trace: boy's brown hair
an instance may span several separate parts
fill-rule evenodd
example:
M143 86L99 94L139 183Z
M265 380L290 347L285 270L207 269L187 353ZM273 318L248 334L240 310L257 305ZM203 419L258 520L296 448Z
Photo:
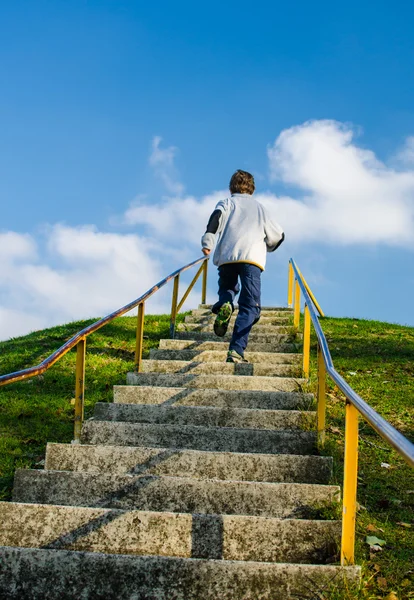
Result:
M242 194L248 194L252 195L255 190L255 184L253 175L245 171L241 170L238 170L232 175L229 186L231 194L239 193Z

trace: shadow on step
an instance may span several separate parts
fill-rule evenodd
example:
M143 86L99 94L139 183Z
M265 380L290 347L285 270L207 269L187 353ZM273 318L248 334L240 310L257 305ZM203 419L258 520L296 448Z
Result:
M161 451L157 454L152 456L147 460L141 463L137 464L129 470L127 474L132 475L139 475L144 473L148 470L160 464L175 455L180 454L180 450L175 450L170 450Z

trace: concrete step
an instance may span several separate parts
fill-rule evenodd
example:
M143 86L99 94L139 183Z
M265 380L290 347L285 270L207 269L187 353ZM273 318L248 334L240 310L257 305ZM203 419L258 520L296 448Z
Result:
M157 448L164 448L187 449L218 452L232 452L274 454L316 454L316 433L309 431L278 431L255 429L245 429L157 424L147 424L88 420L83 424L82 433L82 443L99 445L146 446Z
M159 350L182 350L213 351L227 352L229 345L228 341L216 341L220 339L215 336L215 340L200 340L168 339L160 339L159 346ZM300 343L271 341L271 343L261 342L256 342L249 340L246 356L254 352L265 353L269 354L274 353L296 353L302 350L302 346Z
M249 336L249 344L248 348L251 349L251 342L263 344L273 344L273 351L278 351L281 344L294 343L298 344L303 339L303 335L299 333L295 334L268 332L253 329ZM213 331L187 331L177 330L175 334L175 339L183 340L202 341L230 341L232 333L231 334L231 327L227 332L224 337L219 337L215 335Z
M323 562L334 555L336 543L340 538L340 522L291 519L280 519L233 515L210 515L113 509L17 503L0 503L0 541L2 546L9 546L122 554L150 555L235 560L257 560L269 562ZM297 547L290 543L298 537Z
M293 319L293 310L289 311L285 310L269 309L262 309L261 314L261 318L277 318ZM211 313L211 309L193 309L190 316L197 318L215 318L215 314ZM237 306L233 313L233 316L237 316L238 312L239 312Z
M295 600L309 598L309 590L323 590L328 594L331 587L345 592L354 584L360 583L360 567L341 567L329 565L286 564L153 556L134 556L73 551L24 548L0 548L0 560L2 567L2 576L0 580L0 597L10 600L71 600L78 598L84 600L234 600L238 598L245 600Z
M302 373L302 369L297 365L292 365L257 363L226 363L225 361L219 362L196 362L181 360L151 360L142 360L141 373L175 373L195 375L204 374L209 375L213 374L226 375L285 377L300 377Z
M190 406L162 406L151 404L136 404L102 403L95 403L93 419L101 421L114 421L140 423L149 423L202 426L209 427L244 428L254 428L274 430L287 429L309 429L315 426L316 413L309 411L248 409Z
M98 446L48 443L46 452L45 469L61 471L77 471L115 475L131 474L160 475L206 479L269 482L328 483L332 473L332 458L319 456L275 455L217 452L206 452L190 450L179 450L163 448L124 447L120 446Z
M252 376L228 375L213 374L209 375L203 374L199 375L190 373L143 373L129 372L127 375L127 385L134 385L197 388L250 390L273 391L301 391L301 386L307 383L305 379L286 377Z
M314 515L317 507L334 503L339 500L339 487L327 485L290 483L245 482L142 475L115 475L75 472L17 469L15 475L13 493L14 502L122 509L222 515L246 515L277 518L306 518Z
M153 360L177 360L212 363L213 362L218 362L222 363L226 361L227 355L227 350L217 351L203 351L187 349L179 350L168 349L170 350L150 349L150 358ZM249 362L255 364L278 365L292 365L301 366L302 362L302 355L295 353L280 353L258 352L246 352L245 357Z
M265 316L261 315L259 323L262 325L285 326L292 326L292 318L289 316ZM205 315L195 315L193 314L185 316L184 323L193 324L205 324L214 323L216 315L210 313ZM229 323L234 324L234 323L238 315L234 312Z
M262 313L265 312L269 311L274 312L292 313L293 315L293 309L288 307L280 307L262 306L261 309ZM198 308L198 310L211 310L213 306L212 304L200 304ZM236 311L238 311L238 304L234 305Z
M293 326L262 324L260 321L256 324L255 324L252 330L252 334L255 333L261 334L261 333L270 335L273 334L286 334L295 335L297 330ZM204 331L213 332L213 322L209 322L205 324L201 323L179 323L176 328L176 331Z
M198 389L170 387L125 386L114 386L114 402L126 404L157 404L183 406L213 406L225 408L243 408L275 410L312 410L314 406L314 398L312 394L305 394L294 392L271 392L242 390Z

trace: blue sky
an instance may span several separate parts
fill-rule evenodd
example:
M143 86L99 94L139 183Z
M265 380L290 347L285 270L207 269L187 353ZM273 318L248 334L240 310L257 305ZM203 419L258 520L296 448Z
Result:
M231 172L240 167L255 173L258 194L285 228L287 241L276 257L270 258L264 278L264 304L285 303L287 257L294 256L327 314L381 319L414 325L410 299L413 293L414 207L414 43L412 33L414 10L407 2L290 3L195 2L77 1L0 2L0 205L0 338L76 318L99 316L129 301L166 273L199 255L197 241L216 200L225 193ZM169 301L164 294L152 310L164 310ZM214 299L215 277L210 278L210 299Z

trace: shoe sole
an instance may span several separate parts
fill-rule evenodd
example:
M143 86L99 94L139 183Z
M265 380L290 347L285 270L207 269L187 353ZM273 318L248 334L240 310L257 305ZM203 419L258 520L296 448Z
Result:
M232 315L232 311L230 307L228 316L222 314L223 306L219 311L213 326L214 332L218 337L224 337L227 331L230 320Z

